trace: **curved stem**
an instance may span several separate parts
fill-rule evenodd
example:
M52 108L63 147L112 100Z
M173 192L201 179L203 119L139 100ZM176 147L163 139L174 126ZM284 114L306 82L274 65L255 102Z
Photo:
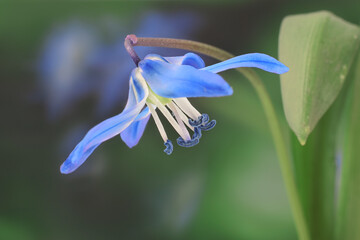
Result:
M280 164L281 170L291 207L299 239L304 240L310 240L308 228L302 208L295 182L292 166L292 159L287 147L285 138L280 126L276 113L269 95L259 76L250 68L237 68L236 70L243 74L251 83L260 99L265 112L273 139ZM194 41L189 40L162 38L137 38L137 42L133 46L144 46L161 47L182 49L196 52L207 55L221 61L234 57L235 56L225 51L210 45Z
M135 35L131 34L132 35L127 35L124 42L124 46L130 56L133 60L136 66L138 66L138 64L140 61L141 60L133 48L134 45L137 41L137 37Z

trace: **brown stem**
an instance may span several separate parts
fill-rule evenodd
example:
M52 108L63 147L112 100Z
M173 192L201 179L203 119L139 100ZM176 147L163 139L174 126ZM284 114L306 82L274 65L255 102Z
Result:
M125 48L133 60L136 66L138 66L138 64L140 61L141 60L135 51L133 47L137 42L137 37L135 35L131 34L132 35L127 35L127 37L125 39L124 44Z
M148 38L138 37L136 42L132 45L135 46L145 46L158 47L175 48L180 49L197 52L210 56L214 57L215 56L212 56L215 51L217 54L216 58L222 61L230 58L234 56L233 55L225 51L210 45L194 41L188 40L179 39L165 38Z

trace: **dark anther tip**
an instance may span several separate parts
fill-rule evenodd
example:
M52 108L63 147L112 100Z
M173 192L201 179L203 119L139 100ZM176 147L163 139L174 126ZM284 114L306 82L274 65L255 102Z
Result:
M198 138L194 138L190 140L186 141L184 141L184 139L180 137L177 140L178 145L182 147L192 147L198 144L199 143L199 139Z
M201 129L198 127L194 127L194 133L192 137L194 139L200 139L202 136Z
M216 124L216 120L211 120L211 121L207 123L204 125L199 126L200 129L204 131L208 131L214 128Z
M168 140L163 144L167 147L164 149L164 152L168 155L170 155L173 151L173 145L171 141L169 140Z

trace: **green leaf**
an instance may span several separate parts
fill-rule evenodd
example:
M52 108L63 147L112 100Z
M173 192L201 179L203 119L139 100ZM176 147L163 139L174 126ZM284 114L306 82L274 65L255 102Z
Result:
M336 98L343 85L353 61L359 45L360 35L360 30L357 26L344 21L330 13L325 11L313 13L296 15L287 17L282 22L279 39L279 59L291 69L288 73L281 75L281 86L284 109L287 120L291 128L296 135L300 143L304 145L309 135L315 127L320 119L332 104Z
M336 165L335 160L338 154L337 149L337 139L341 129L339 123L343 114L343 108L348 88L344 87L337 99L319 122L318 126L309 137L306 145L302 146L299 142L294 134L292 134L291 141L294 165L295 176L300 198L308 225L309 226L311 239L322 240L330 240L334 239L335 213L335 199Z
M337 226L337 239L346 240L360 239L360 230L359 226L360 220L360 163L360 103L360 54L358 57L357 63L354 67L354 83L352 86L347 107L346 121L344 138L343 157L342 161L341 184L339 198L339 208Z

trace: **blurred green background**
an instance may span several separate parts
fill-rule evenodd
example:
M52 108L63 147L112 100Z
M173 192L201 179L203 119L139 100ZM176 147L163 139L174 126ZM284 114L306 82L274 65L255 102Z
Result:
M234 87L234 95L230 97L209 99L193 99L192 103L202 112L207 113L218 122L215 129L204 135L200 144L193 148L185 149L176 146L171 157L163 153L163 143L152 119L138 146L128 149L121 139L116 137L103 144L78 171L70 175L61 175L58 168L89 127L121 111L124 105L122 100L109 112L100 117L93 112L98 99L95 92L74 103L69 102L67 113L49 121L46 97L41 97L44 90L41 86L38 64L48 35L57 26L76 19L101 30L107 21L124 36L133 33L144 15L148 13L173 15L179 12L195 15L199 25L184 37L212 44L238 55L251 52L261 52L277 57L277 39L281 21L286 15L321 10L328 10L352 23L360 23L360 3L356 1L274 1L270 0L246 1L192 1L168 1L44 2L0 2L0 65L1 127L0 144L1 154L0 181L0 239L260 239L297 239L276 156L263 112L255 93L248 82L233 70L222 75ZM285 126L281 102L278 76L258 71L266 83ZM178 137L165 122L170 139ZM152 37L150 25L146 32ZM80 126L79 130L80 134L72 134ZM156 28L162 30L161 21ZM206 58L208 64L215 61ZM130 74L132 66L125 72ZM125 62L132 62L128 57Z

